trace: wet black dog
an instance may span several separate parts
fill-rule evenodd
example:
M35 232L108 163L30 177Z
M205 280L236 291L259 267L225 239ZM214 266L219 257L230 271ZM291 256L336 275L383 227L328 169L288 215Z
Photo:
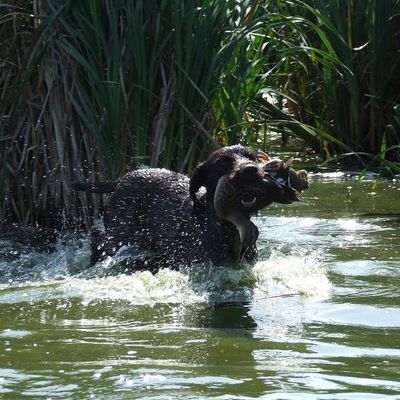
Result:
M256 240L258 236L258 229L250 220L250 216L273 202L286 204L300 200L300 192L308 187L306 171L296 172L287 164L279 160L268 161L264 152L259 158L247 149L239 145L222 148L216 151L205 161L196 168L191 179L181 174L163 169L143 169L132 171L115 182L97 183L74 182L73 187L78 190L100 193L112 193L104 217L105 232L94 229L92 233L92 262L94 263L118 252L128 254L129 266L132 271L141 269L154 270L164 267L177 269L197 262L210 261L216 264L229 264L237 263L244 259L251 262L256 256Z

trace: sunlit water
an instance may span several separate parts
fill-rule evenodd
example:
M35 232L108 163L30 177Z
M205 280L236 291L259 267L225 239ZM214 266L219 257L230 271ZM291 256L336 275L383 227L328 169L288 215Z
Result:
M181 272L162 270L154 275L148 272L125 275L106 276L117 260L111 258L89 269L89 243L87 238L65 234L59 241L54 252L37 251L16 241L0 239L0 399L135 399L394 399L400 399L400 246L398 239L400 220L400 182L361 181L343 174L314 174L304 203L288 206L272 206L255 220L260 230L258 264L251 266L217 268L210 265L200 265Z

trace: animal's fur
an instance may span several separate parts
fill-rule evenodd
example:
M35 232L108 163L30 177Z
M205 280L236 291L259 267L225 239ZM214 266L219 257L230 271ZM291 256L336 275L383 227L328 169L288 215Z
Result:
M77 182L73 183L73 188L97 193L101 192L112 193L104 217L105 232L101 233L95 229L92 233L92 261L96 262L124 248L129 254L129 265L132 270L145 269L155 270L161 267L180 268L197 262L210 261L216 264L238 263L243 257L250 261L256 257L255 242L259 233L256 227L250 220L250 215L273 202L288 203L299 200L299 192L304 188L296 181L298 185L297 190L286 185L289 175L297 178L296 173L282 164L268 172L266 163L258 162L256 156L243 146L230 146L216 151L195 169L191 180L184 175L163 169L143 169L130 172L115 182L97 184Z

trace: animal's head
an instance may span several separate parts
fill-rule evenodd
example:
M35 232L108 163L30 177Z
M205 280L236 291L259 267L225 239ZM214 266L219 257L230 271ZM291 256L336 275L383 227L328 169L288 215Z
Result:
M196 194L201 187L205 187L207 191L207 200L212 202L213 197L219 180L221 177L232 173L235 164L242 160L255 163L257 162L256 156L243 146L238 145L221 148L215 151L203 162L197 166L192 175L190 182L190 196L195 204L197 200Z
M286 204L301 200L300 192L308 187L307 172L303 171L296 172L290 166L290 162L286 163L278 159L271 160L263 151L255 155L243 146L237 145L222 148L212 153L207 160L200 164L195 170L190 182L190 196L193 201L195 211L199 204L195 193L203 186L207 189L207 205L214 204L214 197L221 199L223 205L233 210L247 214L252 214L274 202ZM225 192L219 192L223 188L227 189L228 184L235 193L234 200L225 200Z
M301 200L300 192L308 187L307 173L303 171L297 172L291 169L290 162L286 163L280 160L271 160L266 154L261 152L256 156L247 149L241 146L233 146L220 149L211 154L209 158L198 166L194 172L190 184L190 194L194 207L194 213L201 213L207 207L219 218L230 222L236 226L240 239L233 247L240 260L249 248L253 248L258 236L258 229L250 220L250 216L273 202L286 204ZM201 203L195 194L203 185L206 189L206 204Z

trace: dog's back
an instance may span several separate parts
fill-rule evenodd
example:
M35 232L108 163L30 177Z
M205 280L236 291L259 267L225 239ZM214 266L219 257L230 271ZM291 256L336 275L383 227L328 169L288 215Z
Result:
M105 233L101 235L96 230L92 262L96 262L109 255L114 254L117 249L126 246L136 252L143 249L146 253L145 257L137 257L132 269L156 269L160 265L176 269L197 259L204 253L202 227L199 223L199 217L192 215L192 203L189 196L189 178L181 174L163 169L140 169L128 173L117 182L110 196L109 203L104 216Z

